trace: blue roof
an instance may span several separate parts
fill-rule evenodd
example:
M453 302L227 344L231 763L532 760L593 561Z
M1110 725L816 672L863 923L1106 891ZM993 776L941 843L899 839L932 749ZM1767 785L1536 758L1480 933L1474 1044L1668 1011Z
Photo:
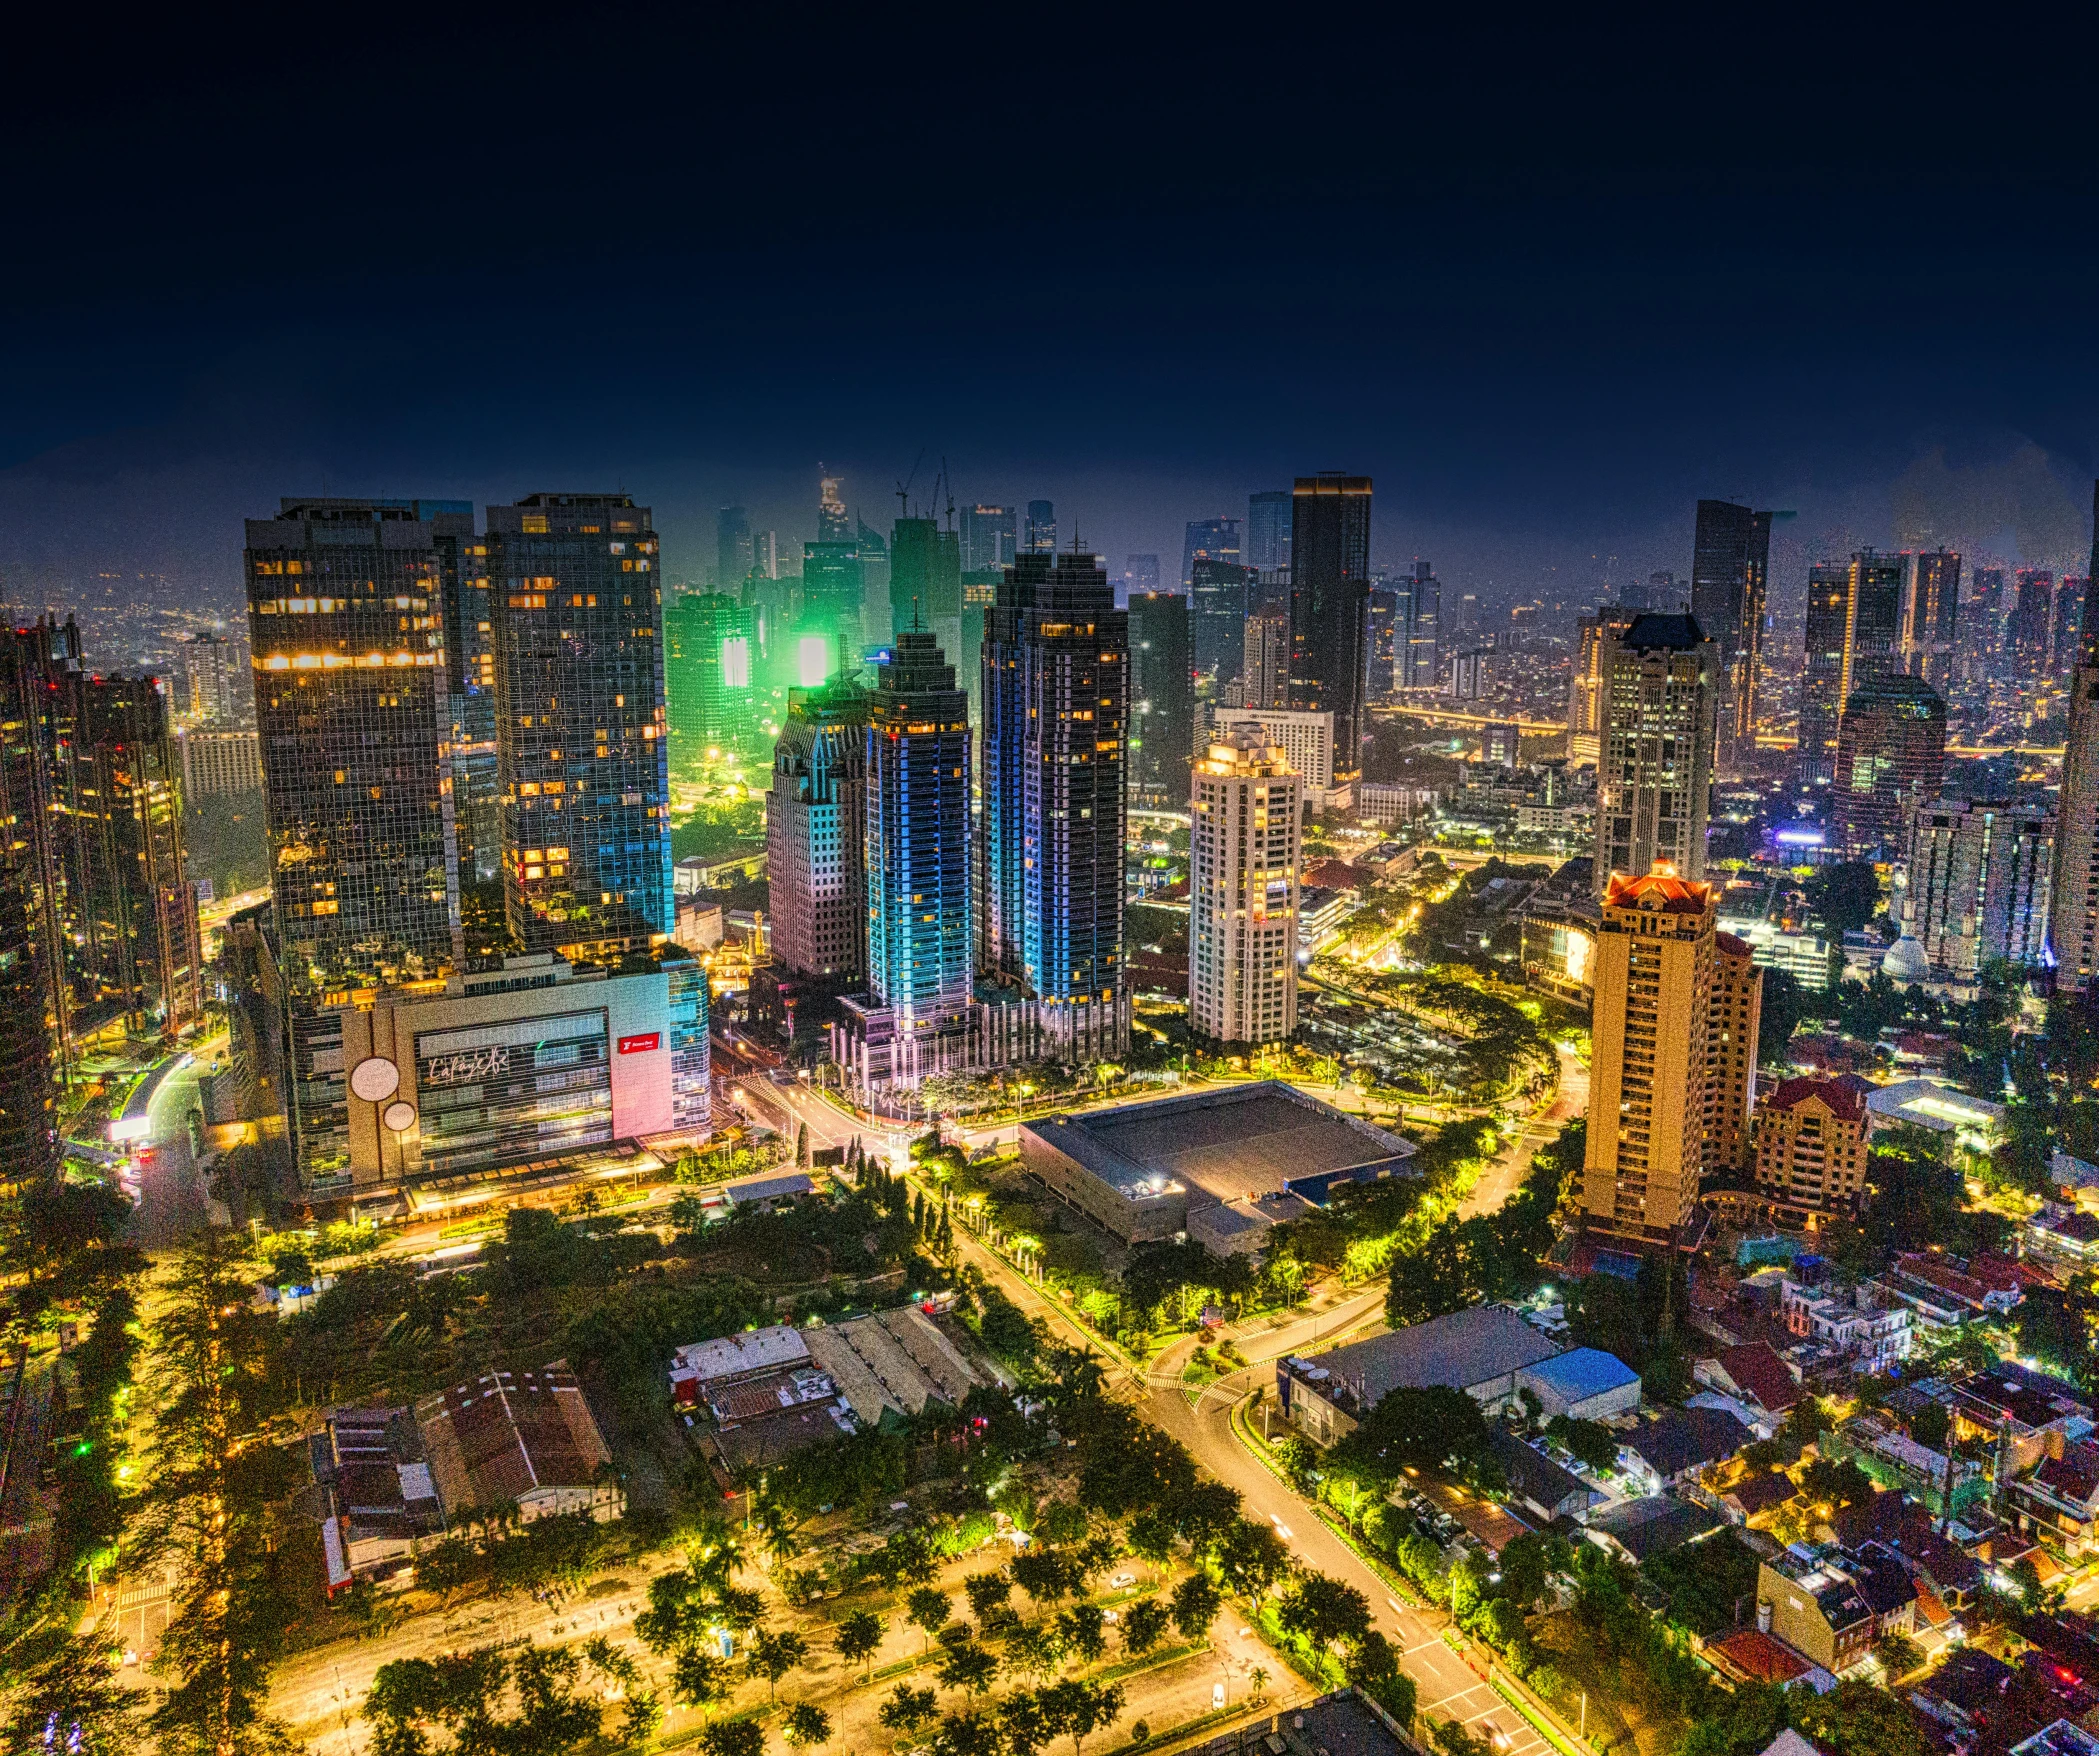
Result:
M1638 1381L1638 1375L1613 1355L1595 1348L1580 1347L1525 1369L1525 1376L1541 1380L1574 1403Z

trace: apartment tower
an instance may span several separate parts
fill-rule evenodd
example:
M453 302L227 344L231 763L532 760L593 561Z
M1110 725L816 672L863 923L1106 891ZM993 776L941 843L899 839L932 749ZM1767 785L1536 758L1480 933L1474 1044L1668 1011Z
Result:
M1602 654L1606 675L1598 789L1595 879L1600 897L1618 876L1641 877L1659 863L1688 881L1702 879L1720 678L1719 652L1692 615L1648 612L1636 616Z
M2068 735L2058 807L2050 911L2050 932L2059 990L2082 995L2099 979L2099 601L2099 525L2095 525L2094 552L2088 575L2092 580L2083 610L2079 660L2071 675ZM2099 481L2094 484L2094 513L2099 519Z
M1178 810L1187 801L1194 742L1193 664L1188 597L1180 593L1136 590L1128 598L1130 686L1129 773L1133 801Z
M776 744L766 815L771 909L771 952L774 963L800 975L857 984L867 980L866 944L868 920L865 855L868 697L849 672L816 689L791 691L786 720Z
M1190 910L1190 1022L1197 1034L1225 1043L1255 1045L1285 1040L1295 1031L1301 818L1300 783L1281 748L1255 725L1241 724L1220 735L1196 764L1193 775Z

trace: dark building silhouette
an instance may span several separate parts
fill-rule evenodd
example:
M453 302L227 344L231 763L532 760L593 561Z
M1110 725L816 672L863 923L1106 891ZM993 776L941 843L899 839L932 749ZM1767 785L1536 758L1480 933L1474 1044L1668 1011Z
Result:
M1188 801L1194 737L1194 707L1189 598L1181 593L1133 592L1128 602L1130 670L1129 774L1132 799L1147 805L1183 809Z
M49 836L50 798L45 753L38 735L52 629L48 626L0 631L0 814L12 831L0 842L0 1188L15 1189L50 1183L57 1176L58 1156L53 1063L63 1021L57 973L62 967L58 882Z
M1847 698L1840 726L1834 780L1833 814L1837 837L1847 857L1896 857L1903 850L1905 813L1936 798L1943 780L1947 717L1945 703L1927 681L1900 675L1871 675Z
M1811 567L1806 619L1806 662L1801 684L1798 753L1800 775L1807 784L1828 784L1834 777L1838 735L1844 704L1866 679L1904 670L1903 635L1904 557L1866 549L1857 552L1844 564L1824 563Z
M1293 496L1291 705L1296 710L1334 713L1334 782L1344 786L1357 778L1361 765L1372 483L1371 478L1324 472L1297 480Z
M1245 622L1249 612L1249 571L1242 564L1203 555L1193 561L1190 610L1194 665L1197 671L1214 675L1221 686L1240 675Z
M1722 768L1734 767L1738 750L1752 748L1756 727L1756 691L1768 577L1771 513L1721 500L1702 499L1697 503L1690 609L1717 645L1725 683L1716 724Z

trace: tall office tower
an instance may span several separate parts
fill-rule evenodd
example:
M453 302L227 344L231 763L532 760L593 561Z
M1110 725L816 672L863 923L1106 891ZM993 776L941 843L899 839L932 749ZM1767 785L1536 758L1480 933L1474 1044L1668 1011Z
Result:
M1243 656L1244 626L1249 610L1249 577L1247 569L1235 563L1206 556L1197 559L1190 594L1194 665L1198 672L1213 674L1220 685L1238 676Z
M1440 585L1429 562L1416 559L1407 584L1408 602L1403 629L1394 635L1402 674L1399 687L1432 688L1438 684L1441 666Z
M1186 803L1195 734L1189 598L1183 594L1152 591L1132 594L1127 609L1130 680L1128 770L1132 801L1155 808L1181 809Z
M2099 600L2099 523L2095 521L2094 550L2088 576L2095 582L2083 607L2078 663L2071 675L2068 735L2057 808L2058 821L2050 895L2050 933L2059 991L2080 995L2099 981ZM2099 481L2094 483L2094 517L2099 522Z
M1771 513L1721 500L1701 499L1697 504L1690 598L1692 613L1717 646L1723 681L1723 698L1716 715L1717 758L1726 772L1736 772L1743 755L1754 749L1757 710L1756 695L1767 587Z
M982 837L980 844L980 969L1038 1003L1042 1033L1063 1058L1082 1061L1117 1056L1128 1047L1130 1008L1123 944L1124 753L1129 698L1127 613L1116 609L1104 570L1089 555L1021 555L988 613L983 653Z
M1289 665L1289 616L1286 608L1267 609L1246 619L1242 679L1242 702L1247 708L1279 710L1288 707Z
M1660 863L1690 881L1703 878L1716 717L1720 687L1718 650L1691 615L1648 612L1638 615L1608 647L1598 783L1595 877L1599 895L1607 895L1615 878L1642 875Z
M490 577L495 616L506 913L512 935L530 952L577 949L585 957L644 947L675 927L671 867L661 572L649 511L624 495L542 493L487 510Z
M0 823L7 831L0 839L0 1190L18 1192L56 1182L59 1165L53 1047L64 1042L63 956L57 875L52 857L49 772L39 732L47 689L48 629L0 629Z
M2006 605L2004 571L2000 568L1977 568L1973 575L1974 592L1962 621L1962 660L1967 675L1972 679L1994 678L1999 674L2004 645Z
M1445 684L1445 693L1454 700L1478 701L1486 694L1491 678L1491 652L1483 649L1474 649L1451 653Z
M750 572L752 576L767 580L777 580L780 576L777 533L771 530L751 532L752 557Z
M862 590L858 629L861 648L841 657L841 663L857 662L863 650L886 645L892 635L890 593L890 561L886 539L861 520L857 525L856 546L861 570Z
M1249 571L1247 588L1247 606L1249 615L1279 610L1287 615L1290 603L1291 581L1289 568Z
M721 591L735 593L752 570L755 557L753 536L747 509L739 504L719 508L717 519L717 547L716 584Z
M1015 508L1009 506L978 504L961 509L962 568L968 572L981 572L1012 564L1017 549Z
M794 636L794 682L801 687L818 686L841 667L857 662L863 642L862 627L865 582L857 545L850 541L804 543L800 609Z
M1028 501L1026 514L1025 547L1028 552L1055 554L1057 542L1057 529L1054 503L1046 498Z
M1125 603L1140 593L1161 591L1162 579L1159 556L1155 554L1130 554L1126 558L1122 581Z
M181 816L180 757L170 731L164 695L153 679L91 676L75 666L61 679L63 736L52 753L52 806L73 979L84 1009L120 1010L136 1035L151 1027L168 1037L200 1015L202 961L196 901L185 870Z
M1286 709L1218 706L1212 712L1212 736L1219 739L1247 724L1257 727L1268 745L1282 749L1291 771L1300 778L1300 798L1311 811L1322 812L1331 807L1346 809L1353 801L1353 789L1336 786L1334 728L1331 714Z
M855 533L855 520L842 499L842 477L821 473L824 466L819 464L820 476L816 539L820 543L852 544Z
M1754 963L1750 945L1731 933L1714 933L1711 1000L1706 1033L1706 1076L1704 1122L1704 1171L1720 1175L1745 1168L1750 1159L1763 973Z
M452 790L442 749L448 730L440 563L435 522L411 502L285 499L275 519L247 521L245 565L272 876L276 946L293 997L443 974L458 958L459 900Z
M1801 684L1798 759L1803 782L1826 785L1833 779L1839 726L1845 702L1867 678L1897 673L1905 669L1903 595L1905 566L1903 558L1868 549L1855 552L1847 564L1822 563L1811 567L1806 618L1806 665Z
M1190 883L1190 1025L1200 1035L1223 1043L1256 1045L1286 1040L1295 1031L1302 802L1299 781L1281 750L1257 726L1241 724L1214 740L1193 772Z
M176 657L178 672L177 691L170 707L175 717L189 725L228 727L244 723L253 709L245 642L204 631L178 643Z
M1880 675L1867 677L1848 699L1840 725L1834 784L1833 816L1837 838L1847 858L1888 859L1900 854L1907 812L1938 796L1943 780L1947 716L1944 702L1929 683L1908 676Z
M1287 570L1291 564L1291 542L1294 494L1289 489L1254 492L1249 497L1245 542L1244 563L1257 571Z
M866 807L868 696L847 673L825 686L791 690L786 720L776 743L766 814L773 961L801 975L855 982L865 981L868 920L864 842Z
M1570 736L1569 757L1575 764L1599 762L1608 695L1609 655L1613 642L1631 626L1635 613L1621 606L1600 606L1595 614L1578 619L1576 653L1570 682L1568 722Z
M1241 520L1235 517L1217 517L1191 521L1186 524L1181 575L1182 589L1193 589L1195 563L1203 557L1235 566L1242 566L1241 543Z
M486 542L476 534L470 502L423 502L423 509L431 515L443 594L443 621L455 832L462 881L491 881L500 874L501 806L497 772L497 740L492 607L489 596Z
M1390 587L1374 586L1369 594L1368 607L1369 624L1366 651L1366 699L1375 702L1387 700L1393 688L1396 669L1399 593Z
M2050 669L2052 675L2067 676L2074 668L2082 638L2084 607L2091 583L2089 578L2067 574L2059 583L2055 598Z
M1626 607L1673 612L1685 607L1687 593L1676 579L1672 570L1658 570L1651 573L1644 588L1629 586L1620 593L1621 601Z
M2014 676L2021 680L2033 680L2045 674L2051 657L2050 620L2055 578L2050 570L2019 570L2015 575L2016 601L2006 621L2005 641Z
M759 729L753 711L753 659L752 612L729 593L683 593L665 610L668 726L689 755L711 749L740 751L752 748Z
M1659 865L1643 875L1613 874L1603 895L1593 963L1592 1078L1581 1199L1587 1229L1672 1247L1684 1241L1693 1224L1705 1157L1709 1040L1713 1007L1716 915L1713 889ZM1687 616L1649 616L1640 620L1691 621Z
M944 655L958 651L962 643L961 619L963 607L959 536L955 531L941 529L933 518L899 518L892 527L890 588L892 626L896 634L915 627L932 634Z
M2056 818L2046 807L1985 800L1936 799L1911 813L1901 916L1904 935L1920 945L1936 975L1971 984L1987 964L2001 960L2022 967L2039 967L2046 961L2049 915L2049 883L2054 861Z
M928 1075L970 1064L975 1059L971 847L971 741L966 696L932 634L906 628L896 636L895 657L882 665L868 707L864 849L869 1004L848 1000L840 1044L863 1085L917 1084Z
M1902 557L1900 668L1909 675L1921 677L1943 692L1955 678L1959 591L1962 571L1962 556L1942 548L1926 551L1905 551Z
M1368 726L1363 711L1372 484L1370 478L1337 472L1297 478L1293 500L1291 705L1298 710L1333 713L1336 785L1350 785L1360 772L1362 737Z

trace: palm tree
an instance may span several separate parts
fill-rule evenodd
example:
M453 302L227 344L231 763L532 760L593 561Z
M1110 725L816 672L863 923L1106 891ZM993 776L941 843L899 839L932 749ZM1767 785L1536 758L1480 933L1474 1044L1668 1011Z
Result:
M1250 1670L1249 1677L1253 1697L1257 1702L1265 1697L1267 1686L1270 1680L1270 1674L1265 1667L1257 1665Z

